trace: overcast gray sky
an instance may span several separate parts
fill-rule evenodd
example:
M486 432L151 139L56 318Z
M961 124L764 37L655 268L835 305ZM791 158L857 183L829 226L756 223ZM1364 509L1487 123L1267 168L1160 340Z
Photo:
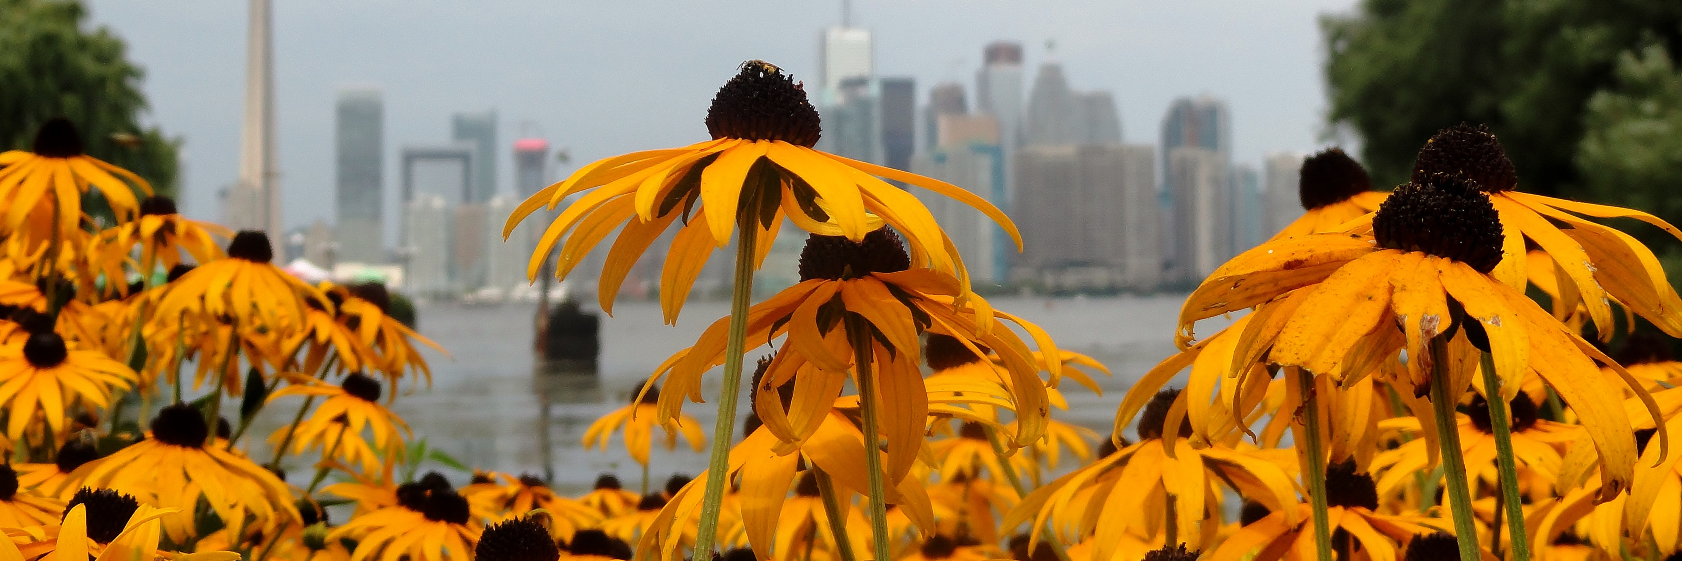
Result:
M279 159L288 225L333 217L333 124L335 92L345 86L376 85L385 90L388 222L398 178L393 160L399 146L447 141L451 112L496 108L501 119L502 160L523 121L536 123L555 146L570 147L575 164L632 150L685 144L707 138L703 118L713 93L745 59L761 58L780 65L799 79L816 81L818 31L840 21L839 2L768 0L566 2L531 0L276 0L274 19ZM1229 100L1234 116L1235 160L1250 163L1275 150L1311 150L1319 146L1325 105L1320 73L1319 14L1350 10L1354 0L1210 1L1206 0L854 0L854 23L875 32L878 75L915 76L921 104L930 85L951 79L964 82L973 102L973 78L985 42L1014 39L1027 45L1027 84L1046 55L1048 39L1076 89L1106 89L1115 93L1127 142L1154 142L1165 107L1177 95L1212 94ZM213 193L236 178L244 74L246 2L231 0L89 0L93 21L114 29L131 47L130 58L145 68L153 121L185 140L185 212L200 218L218 218ZM499 189L511 191L510 162L499 160Z

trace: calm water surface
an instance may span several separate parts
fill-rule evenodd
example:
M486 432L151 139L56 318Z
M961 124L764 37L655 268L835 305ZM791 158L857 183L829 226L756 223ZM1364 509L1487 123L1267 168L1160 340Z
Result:
M636 387L670 354L690 345L710 323L728 314L729 302L690 302L676 326L662 325L658 302L620 302L613 318L603 318L602 351L599 374L557 372L533 360L532 305L480 306L434 304L420 309L421 332L449 350L451 355L430 355L434 384L406 389L393 406L421 438L472 466L517 474L552 475L556 488L586 489L600 473L616 473L633 490L640 479L640 467L630 459L616 436L608 450L582 450L580 441L586 427L598 417L625 404ZM1064 386L1071 405L1068 411L1053 411L1054 417L1108 434L1116 408L1127 387L1173 350L1174 321L1183 295L1056 298L1001 297L990 300L995 306L1043 326L1062 347L1091 355L1111 368L1113 377L1098 379L1105 392L1100 396L1070 381ZM652 474L657 484L673 473L696 474L705 468L706 455L682 446L670 453L657 446L652 455ZM710 433L715 419L714 404L687 404L683 409ZM281 405L264 413L268 430L290 420L291 406ZM713 401L719 389L717 368L704 379L704 396ZM749 362L769 349L749 354ZM1200 335L1214 331L1200 326Z

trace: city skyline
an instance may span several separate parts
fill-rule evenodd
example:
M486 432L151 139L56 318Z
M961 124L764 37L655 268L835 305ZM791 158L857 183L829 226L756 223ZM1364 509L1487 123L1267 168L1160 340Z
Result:
M729 8L755 11L780 24L762 33L729 32L742 24L720 14L694 14L693 21L650 21L647 15L607 6L575 6L563 12L535 4L510 3L474 8L437 4L393 13L385 4L347 5L307 1L275 5L274 25L278 154L286 195L284 216L290 229L333 216L334 172L332 138L335 94L358 83L376 85L386 92L386 178L396 177L395 147L450 137L448 114L496 107L502 131L527 121L540 123L549 140L581 162L623 151L687 143L704 134L700 121L712 92L741 60L760 57L780 63L799 79L818 81L817 32L838 22L837 12L744 2ZM954 81L972 87L983 60L980 46L1002 38L1024 44L1023 67L1029 76L1047 57L1045 41L1055 39L1054 56L1070 74L1074 90L1110 90L1131 142L1147 141L1165 102L1180 95L1210 93L1229 98L1238 117L1235 160L1254 162L1277 150L1309 152L1317 148L1322 103L1316 14L1347 9L1348 1L1246 7L1195 4L1172 9L1148 4L1073 2L1046 5L935 2L906 5L861 1L854 9L853 25L873 31L875 75L912 77L921 101L932 85ZM143 85L155 107L151 119L185 140L183 205L189 216L215 217L215 193L236 180L245 21L245 3L193 7L174 2L138 4L93 0L91 19L123 36L147 74ZM512 191L512 158L499 140L497 192ZM701 38L672 31L704 23L726 31ZM397 216L398 198L387 194L384 216ZM395 37L383 28L401 29L426 41ZM970 91L970 105L981 106L982 92ZM388 242L395 221L387 219Z

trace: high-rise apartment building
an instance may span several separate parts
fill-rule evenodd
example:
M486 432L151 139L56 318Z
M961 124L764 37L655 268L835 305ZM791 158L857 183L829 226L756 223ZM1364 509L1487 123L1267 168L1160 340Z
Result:
M1004 159L995 118L989 115L940 114L937 129L938 146L919 155L913 161L912 172L959 186L999 206L1004 196ZM916 187L916 191L927 204L931 213L951 238L972 278L976 283L1004 283L1007 279L1009 254L1014 252L1014 244L1001 228L972 207Z
M1035 196L1018 199L1015 213L1026 245L1015 274L1018 279L1034 281L1051 290L1154 289L1160 279L1161 261L1158 244L1157 208L1153 165L1154 151L1150 146L1112 144L1024 146L1017 161L1018 185Z
M1191 179L1172 175L1182 170L1215 165L1207 162L1188 168L1184 166L1177 168L1171 160L1175 152L1182 148L1195 148L1214 155L1195 158L1213 157L1221 162L1221 195L1212 199L1221 201L1224 206L1219 214L1222 231L1223 245L1230 246L1231 229L1230 210L1230 187L1226 185L1226 166L1230 161L1232 131L1230 113L1224 100L1208 96L1195 97L1182 97L1173 101L1162 121L1160 155L1163 172L1162 193L1167 212L1163 250L1170 265L1169 282L1185 282L1198 280L1190 277L1197 269L1195 262L1209 257L1194 248L1194 241L1178 234L1209 225L1205 223L1181 224L1186 220L1205 215L1202 211L1183 206L1202 204L1198 201L1182 200L1183 184Z
M522 200L531 196L550 184L551 180L549 161L550 155L550 145L544 138L522 138L515 141L513 148L515 161L515 194Z
M368 88L341 90L337 101L335 147L336 157L336 224L334 229L338 261L369 263L379 263L385 260L383 238L383 104L380 90Z
M1170 150L1165 176L1174 202L1170 235L1175 242L1170 259L1170 282L1193 282L1206 277L1233 255L1232 244L1232 198L1226 154L1199 147L1180 147Z
M1263 166L1266 209L1266 219L1264 230L1267 237L1271 237L1304 214L1300 199L1300 168L1305 158L1304 154L1293 152L1276 152L1265 157Z
M487 217L483 237L488 246L485 251L485 273L484 286L506 292L517 290L530 284L525 274L529 256L531 252L527 244L521 243L522 238L512 236L505 241L502 237L502 229L506 219L524 198L504 194L492 197L485 205Z
M1121 124L1113 97L1109 91L1092 91L1088 92L1075 92L1072 97L1073 115L1070 120L1071 134L1076 144L1099 145L1120 144L1122 140Z
M497 115L494 109L479 113L458 113L452 116L452 139L456 142L471 145L473 150L475 167L471 171L471 181L465 202L478 203L488 201L497 191L496 175L497 127Z
M948 115L965 115L970 113L964 89L961 83L945 82L930 88L928 105L924 109L925 128L922 140L923 149L932 149L940 145L938 125L941 117Z
M826 28L820 38L820 52L819 71L821 78L820 100L826 104L832 102L834 93L841 89L844 81L853 78L869 78L874 75L873 68L874 54L871 32L865 29L842 26Z
M1236 164L1231 167L1232 194L1233 254L1240 253L1258 245L1269 237L1272 232L1265 232L1269 211L1261 189L1261 174L1253 164Z
M421 193L404 205L404 238L399 252L405 259L405 284L413 294L428 296L441 296L452 292L449 272L450 250L450 207L443 197L429 193Z
M821 150L853 159L880 164L884 162L879 98L874 95L870 79L861 76L848 78L842 81L833 103L818 106L823 126L823 133L816 148Z
M1183 97L1172 102L1163 120L1161 134L1161 146L1164 169L1168 169L1167 161L1174 149L1182 147L1195 147L1223 154L1230 158L1232 139L1230 110L1224 100L1208 96L1202 96L1197 98Z
M909 77L884 77L879 80L879 111L883 165L894 169L909 170L912 156L916 148L916 91L914 79Z

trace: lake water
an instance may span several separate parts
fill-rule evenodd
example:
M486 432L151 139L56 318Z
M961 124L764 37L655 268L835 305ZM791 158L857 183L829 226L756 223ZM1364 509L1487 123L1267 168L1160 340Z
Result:
M586 489L600 473L615 473L633 490L640 480L640 467L628 457L616 436L608 451L582 449L580 439L591 421L627 403L636 386L672 353L690 345L709 324L729 313L727 301L691 301L676 326L663 325L657 301L619 302L615 317L603 317L599 374L547 372L533 357L532 305L472 306L434 303L420 308L420 331L449 350L451 356L429 355L434 380L430 389L420 386L398 397L394 409L430 444L475 467L513 473L552 474L555 487L566 490ZM1062 347L1092 356L1110 367L1113 377L1098 379L1105 391L1101 397L1071 381L1064 384L1070 410L1053 412L1054 417L1108 434L1118 403L1130 384L1172 351L1173 324L1184 295L1067 298L1003 297L989 299L996 307L1043 326ZM705 468L706 456L681 445L675 453L656 447L651 460L655 486L673 473L696 474ZM706 404L686 404L684 410L711 433L720 375L717 368L704 379ZM286 422L292 408L284 406L264 412L266 429ZM760 353L749 353L749 366ZM746 415L745 399L738 410Z

